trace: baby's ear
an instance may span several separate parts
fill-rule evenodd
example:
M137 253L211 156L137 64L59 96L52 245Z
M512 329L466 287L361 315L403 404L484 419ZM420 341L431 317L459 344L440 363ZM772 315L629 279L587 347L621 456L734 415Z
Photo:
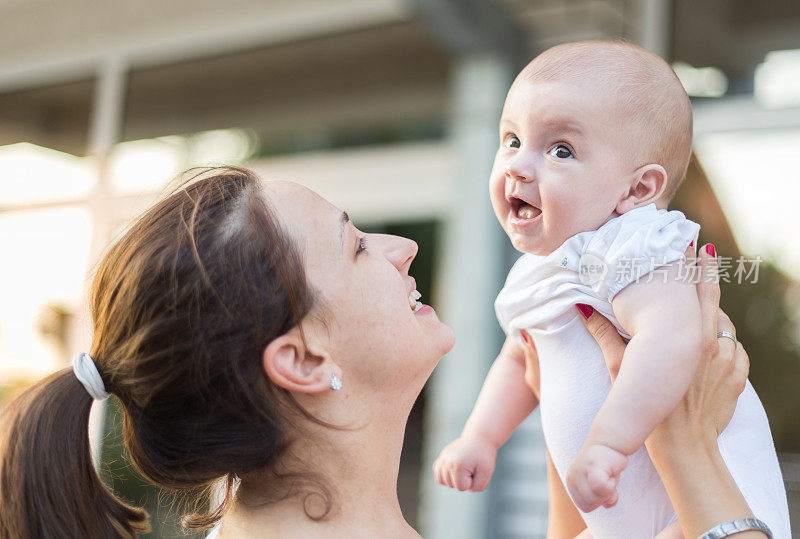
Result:
M668 179L666 171L661 165L655 164L647 164L634 171L627 193L625 193L618 203L616 209L620 215L636 207L643 206L647 204L657 202L667 189L667 181Z

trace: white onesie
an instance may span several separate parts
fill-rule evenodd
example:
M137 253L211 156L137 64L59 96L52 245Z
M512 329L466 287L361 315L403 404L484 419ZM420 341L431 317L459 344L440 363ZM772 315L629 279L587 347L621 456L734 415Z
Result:
M548 256L525 254L515 263L495 304L498 319L506 334L520 341L520 329L526 329L533 339L539 356L541 376L541 418L546 443L562 481L585 441L594 418L609 392L611 383L602 352L583 324L575 307L577 303L588 304L611 321L624 337L629 338L614 315L610 301L623 288L641 278L664 278L659 268L673 262L685 260L685 251L692 241L697 241L699 226L677 211L660 210L652 204L629 211L607 222L595 231L583 232L571 237ZM721 454L755 516L766 522L777 539L790 539L789 515L785 490L765 412L749 380L729 424L717 440ZM645 449L641 447L630 458L618 484L619 502L611 509L599 508L582 516L596 539L651 539L675 518L671 503Z

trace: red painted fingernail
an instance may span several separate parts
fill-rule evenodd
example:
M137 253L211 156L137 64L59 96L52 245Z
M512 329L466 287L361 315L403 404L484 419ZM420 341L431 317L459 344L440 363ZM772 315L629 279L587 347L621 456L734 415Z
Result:
M689 244L689 248L690 247L694 246L694 241L693 241Z
M713 244L707 244L706 247L706 253L713 257L716 257L716 253L715 248Z
M584 304L576 304L576 306L579 310L583 316L584 318L588 319L593 314L594 310L591 306Z

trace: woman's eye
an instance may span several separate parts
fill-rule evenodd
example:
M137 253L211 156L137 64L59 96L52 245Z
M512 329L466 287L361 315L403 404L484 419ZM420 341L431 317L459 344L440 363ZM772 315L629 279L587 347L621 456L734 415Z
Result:
M359 238L359 242L358 247L356 253L356 255L360 254L365 251L366 251L367 247L366 239L362 237L363 238Z
M563 144L558 144L550 149L547 153L551 156L561 159L566 159L574 156L573 155L572 150L567 146Z
M517 136L513 134L507 134L503 140L503 147L510 148L519 148L521 144Z

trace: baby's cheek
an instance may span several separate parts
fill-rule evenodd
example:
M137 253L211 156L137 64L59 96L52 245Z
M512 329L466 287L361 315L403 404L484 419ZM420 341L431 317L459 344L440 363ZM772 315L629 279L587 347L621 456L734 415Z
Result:
M551 200L543 201L543 207L542 224L548 243L555 243L555 246L559 245L569 236L565 235L571 227L571 224L575 217L576 209L567 197L563 198L559 198L553 197Z
M594 207L599 201L594 197L576 189L565 192L553 200L553 210L550 215L551 219L549 224L554 236L558 236L561 242L577 233L588 230L593 230L597 228L591 221L595 209Z
M505 197L505 189L504 182L498 181L493 181L490 186L490 199L494 210L497 217L502 221L501 217L507 204Z

